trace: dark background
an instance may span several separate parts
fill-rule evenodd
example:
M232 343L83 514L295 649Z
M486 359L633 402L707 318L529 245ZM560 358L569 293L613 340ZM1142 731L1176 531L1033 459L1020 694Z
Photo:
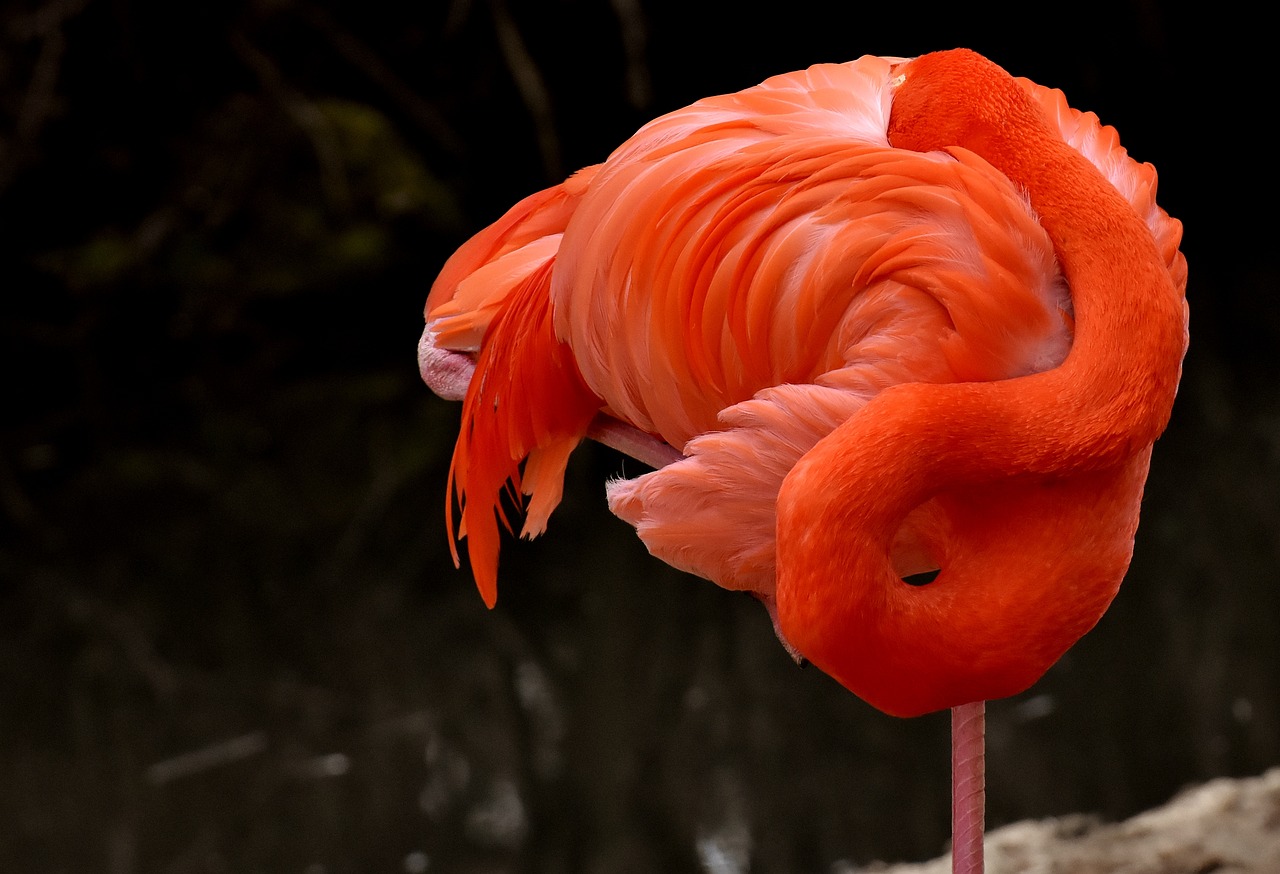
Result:
M1127 583L1103 623L1026 695L989 706L989 822L1077 811L1125 817L1204 777L1255 773L1280 761L1280 590L1274 578L1280 527L1280 418L1273 350L1279 337L1269 116L1276 101L1263 28L1220 4L1168 8L1140 0L984 10L792 1L771 7L658 0L375 2L47 0L7 4L0 25L0 404L0 870L140 872L834 872L875 859L927 858L943 850L948 826L947 716L902 721L876 713L817 672L791 666L756 603L661 566L604 507L602 483L621 461L602 447L583 447L570 469L565 501L541 542L504 546L502 603L491 613L449 559L443 521L445 477L459 412L420 384L414 358L426 290L445 256L519 197L605 155L650 116L811 63L968 45L1116 124L1132 154L1161 168L1161 205L1185 222L1193 337L1175 417L1155 456L1135 559Z

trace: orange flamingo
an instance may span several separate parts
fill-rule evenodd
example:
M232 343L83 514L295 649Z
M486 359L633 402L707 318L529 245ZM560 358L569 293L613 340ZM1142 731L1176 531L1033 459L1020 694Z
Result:
M1130 561L1151 448L1168 421L1188 340L1181 226L1155 204L1155 169L1130 160L1112 129L1069 107L1061 93L1018 79L974 52L956 49L910 60L868 57L779 76L736 94L705 99L648 123L605 161L521 202L451 257L430 292L419 356L424 379L443 396L465 400L447 500L451 531L456 490L473 573L486 604L495 604L503 486L529 495L522 534L540 534L559 499L567 457L585 436L600 438L655 466L654 472L608 484L608 502L659 558L727 588L752 592L767 606L783 644L886 713L905 716L953 708L956 792L954 865L981 868L982 702L1024 691L1097 622L1115 594ZM937 575L923 586L903 582L922 571Z

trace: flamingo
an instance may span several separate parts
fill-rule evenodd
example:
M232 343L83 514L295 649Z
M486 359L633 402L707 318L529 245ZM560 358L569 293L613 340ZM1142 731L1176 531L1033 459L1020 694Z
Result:
M475 581L486 604L495 605L502 490L527 496L522 535L542 534L560 497L568 455L586 436L614 445L655 470L606 485L608 503L659 559L730 589L749 591L765 605L786 651L814 664L873 707L903 718L951 708L953 722L954 870L982 870L983 702L1025 691L1100 619L1129 566L1152 446L1168 422L1187 345L1186 262L1179 249L1182 225L1156 205L1156 170L1129 158L1113 129L1070 107L1061 93L1017 78L977 53L959 48L908 59L869 56L778 76L738 93L707 98L653 120L598 164L520 202L448 259L428 295L418 363L428 386L464 405L446 498L451 548L464 535Z

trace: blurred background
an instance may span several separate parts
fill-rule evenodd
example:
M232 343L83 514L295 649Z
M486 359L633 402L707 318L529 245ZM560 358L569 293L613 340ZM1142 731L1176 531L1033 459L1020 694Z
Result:
M1037 26L1014 7L935 11L793 0L764 14L740 3L675 0L436 0L415 4L290 0L182 4L157 0L19 0L0 12L0 363L0 871L209 872L844 872L873 860L925 859L943 851L948 831L947 715L905 721L883 716L783 654L758 604L662 566L605 507L602 482L623 464L610 450L585 445L571 465L565 500L542 541L504 545L502 602L490 613L449 556L443 516L446 473L459 413L421 386L414 361L425 291L448 253L519 198L603 157L651 116L812 63L967 45L1101 114L1136 157L1161 169L1160 203L1186 224L1193 340L1172 425L1157 448L1132 572L1106 619L1029 693L989 706L989 824L1077 811L1124 818L1210 776L1253 774L1280 762L1280 591L1275 578L1280 529L1280 399L1273 356L1280 326L1271 214L1277 191L1261 130L1275 87L1261 33L1225 8L1119 0L1055 6Z

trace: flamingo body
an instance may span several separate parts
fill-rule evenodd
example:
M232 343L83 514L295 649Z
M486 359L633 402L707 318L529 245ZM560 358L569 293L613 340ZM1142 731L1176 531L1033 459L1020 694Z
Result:
M963 51L903 60L869 57L776 77L742 92L703 100L648 123L605 161L523 201L459 249L429 292L420 357L427 382L456 397L474 360L452 472L474 575L487 604L495 601L501 492L508 480L530 496L523 533L539 534L557 502L568 456L602 414L681 450L683 458L654 472L608 484L609 504L664 561L765 602L786 641L864 699L890 713L911 715L1019 692L1035 681L1107 608L1129 563L1151 445L1167 420L1186 339L1181 225L1155 205L1156 171L1129 159L1113 130L1070 108L1061 93L1016 80L978 56ZM1136 322L1152 337L1126 362L1124 329ZM1063 164L1060 174L1024 158L1023 142ZM1117 246L1146 267L1116 279ZM900 578L938 567L937 581L914 588Z

